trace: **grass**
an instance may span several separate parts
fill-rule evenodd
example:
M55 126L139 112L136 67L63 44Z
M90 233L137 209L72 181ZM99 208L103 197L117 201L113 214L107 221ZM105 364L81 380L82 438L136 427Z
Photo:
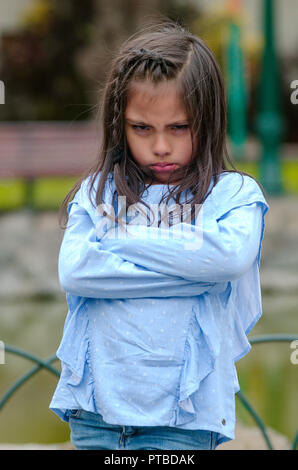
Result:
M34 182L33 193L34 208L37 210L58 210L64 198L73 185L79 179L74 177L40 178ZM10 180L0 180L0 211L6 211L15 210L23 208L26 201L26 184L23 180L12 179ZM286 194L291 194L298 195L298 160L283 159L282 166L282 180ZM258 166L256 162L237 162L235 165L237 169L247 172L258 179Z
M42 178L35 180L33 188L33 194L34 208L41 210L58 210L65 196L79 178L69 177L57 178ZM26 182L18 179L10 180L0 180L0 210L5 211L14 210L23 208L26 200Z

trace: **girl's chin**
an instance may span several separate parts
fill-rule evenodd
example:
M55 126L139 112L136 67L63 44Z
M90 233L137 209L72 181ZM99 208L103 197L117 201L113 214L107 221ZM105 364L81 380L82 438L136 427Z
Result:
M149 170L149 175L147 170L145 170L146 178L145 177L145 182L146 184L150 184L152 180L152 184L165 184L169 183L170 185L175 184L179 183L178 182L183 180L182 176L181 169L176 166L177 173L174 178L174 174L171 180L169 180L170 176L173 171L154 171L151 167Z
M165 178L166 179L157 178L159 179L155 178L154 179L151 183L151 180L147 179L146 181L145 179L145 184L150 184L150 182L152 185L157 184L163 184L165 185L169 183L171 185L176 184L179 182L177 181L169 181Z

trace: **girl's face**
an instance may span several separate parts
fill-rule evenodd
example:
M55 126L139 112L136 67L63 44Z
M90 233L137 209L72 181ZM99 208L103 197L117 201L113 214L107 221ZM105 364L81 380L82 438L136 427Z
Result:
M133 87L128 96L127 106L125 112L125 129L128 145L132 156L137 163L153 170L155 178L155 184L165 184L171 171L188 164L192 158L192 143L190 126L183 103L177 93L175 82L160 83L156 85L150 82L134 82Z

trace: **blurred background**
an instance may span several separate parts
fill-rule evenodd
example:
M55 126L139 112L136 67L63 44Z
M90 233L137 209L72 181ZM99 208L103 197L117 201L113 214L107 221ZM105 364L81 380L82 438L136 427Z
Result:
M236 167L253 175L263 186L270 209L267 215L261 265L263 316L249 336L281 334L297 336L298 283L298 0L140 0L86 0L82 2L67 0L3 0L0 4L0 261L0 294L1 298L0 339L5 345L12 345L44 359L54 355L59 345L67 310L65 296L58 283L57 260L63 234L58 225L57 211L64 197L81 174L96 158L100 137L97 115L99 101L113 51L129 36L155 16L161 14L181 23L206 41L220 64L226 83L228 110L228 142L230 154ZM298 406L297 397L297 364L291 359L293 351L287 341L254 345L250 353L236 364L242 391L268 426L292 441L297 429ZM59 378L44 369L36 374L2 405L0 412L0 443L50 443L63 442L69 440L69 427L47 409ZM2 351L0 369L0 400L12 384L35 365L20 356ZM236 401L238 421L247 426L255 426L255 422L242 404ZM59 360L52 364L59 370Z

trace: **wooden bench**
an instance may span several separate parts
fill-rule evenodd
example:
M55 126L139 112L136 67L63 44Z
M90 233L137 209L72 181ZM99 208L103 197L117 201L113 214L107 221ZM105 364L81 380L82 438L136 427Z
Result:
M64 122L32 122L0 122L0 179L9 179L20 178L26 181L26 207L32 207L32 193L34 180L41 177L79 176L97 160L100 142L99 127L94 121Z

